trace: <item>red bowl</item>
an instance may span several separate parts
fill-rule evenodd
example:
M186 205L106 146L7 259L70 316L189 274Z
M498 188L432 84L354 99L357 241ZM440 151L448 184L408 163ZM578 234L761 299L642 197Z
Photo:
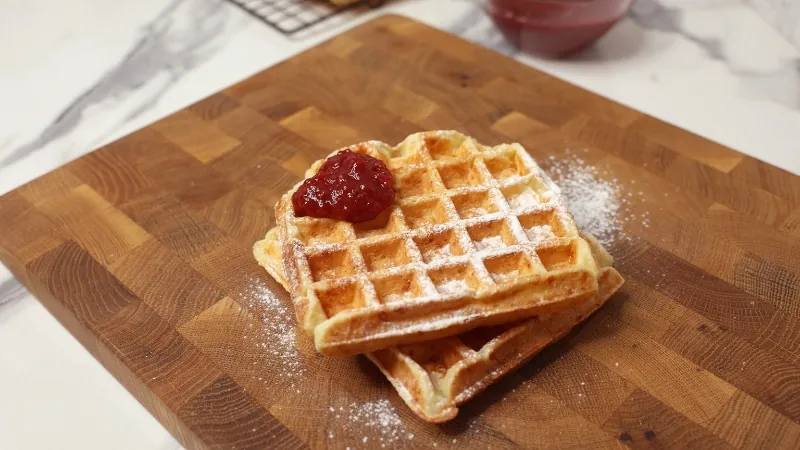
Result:
M560 56L586 48L602 36L619 20L624 16L634 0L483 0L484 8L510 41L523 50L546 56Z

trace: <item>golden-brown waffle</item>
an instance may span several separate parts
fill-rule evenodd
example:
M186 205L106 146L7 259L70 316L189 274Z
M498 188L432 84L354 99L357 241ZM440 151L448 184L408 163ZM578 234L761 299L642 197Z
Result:
M436 131L411 135L395 148L374 140L348 148L383 160L395 178L399 200L377 220L362 224L294 216L291 196L299 183L276 204L276 217L285 272L301 328L314 337L317 351L331 356L364 353L388 347L455 335L473 328L520 321L526 317L561 311L596 295L600 271L585 240L581 238L573 220L561 202L560 191L519 144L486 147L455 131ZM325 160L316 161L306 176L313 176Z
M562 337L601 306L623 283L622 277L611 267L612 259L593 238L586 236L596 260L601 267L600 288L595 296L577 304L565 311L542 315L515 324L478 328L457 336L380 350L366 355L387 377L408 406L422 419L431 422L444 422L457 416L458 407L485 389L495 381L519 367L546 346ZM283 273L277 229L273 229L255 247L254 254L261 265L281 284L288 290L288 282Z

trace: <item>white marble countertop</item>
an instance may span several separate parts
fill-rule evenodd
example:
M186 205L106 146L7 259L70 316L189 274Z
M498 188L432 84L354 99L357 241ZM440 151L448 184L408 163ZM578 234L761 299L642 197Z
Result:
M134 2L92 0L0 2L0 99L0 195L68 161L292 55L348 27L388 10L405 14L509 54L540 69L793 172L800 171L800 53L739 0L638 0L631 14L592 49L567 61L546 61L519 54L509 47L472 0L399 0L316 35L300 39L288 39L223 0L141 0ZM89 355L4 268L0 266L0 441L1 449L174 449L180 445Z

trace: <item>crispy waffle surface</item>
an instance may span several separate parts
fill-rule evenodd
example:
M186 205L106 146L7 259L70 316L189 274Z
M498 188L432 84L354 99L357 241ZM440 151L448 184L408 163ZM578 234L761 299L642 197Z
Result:
M611 266L612 258L591 236L585 235L600 268L599 289L594 297L585 300L564 311L542 315L512 324L478 328L456 336L380 350L366 355L381 370L414 413L425 421L439 423L453 419L458 414L458 407L484 390L494 382L517 368L533 357L546 346L566 335L571 329L601 307L623 283L622 277ZM289 290L289 283L284 275L277 229L272 229L263 240L257 243L254 252L258 261L276 281Z
M374 140L347 148L383 160L396 180L397 202L374 221L358 224L326 219L295 216L291 196L300 183L280 199L275 208L283 266L301 329L313 337L317 351L327 355L350 355L455 335L474 328L516 322L531 316L561 312L596 296L600 271L587 242L580 237L574 221L562 203L560 190L518 143L487 147L453 130L412 134L394 148ZM306 179L314 175L325 160L318 160L306 174Z

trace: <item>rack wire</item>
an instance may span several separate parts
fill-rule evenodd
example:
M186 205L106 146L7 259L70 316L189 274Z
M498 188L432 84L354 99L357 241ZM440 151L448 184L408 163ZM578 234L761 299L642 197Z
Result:
M373 7L378 6L383 1L361 1L343 6L336 6L328 2L309 0L228 0L255 17L271 26L285 35L290 35L308 29L345 11L359 5L367 4Z

